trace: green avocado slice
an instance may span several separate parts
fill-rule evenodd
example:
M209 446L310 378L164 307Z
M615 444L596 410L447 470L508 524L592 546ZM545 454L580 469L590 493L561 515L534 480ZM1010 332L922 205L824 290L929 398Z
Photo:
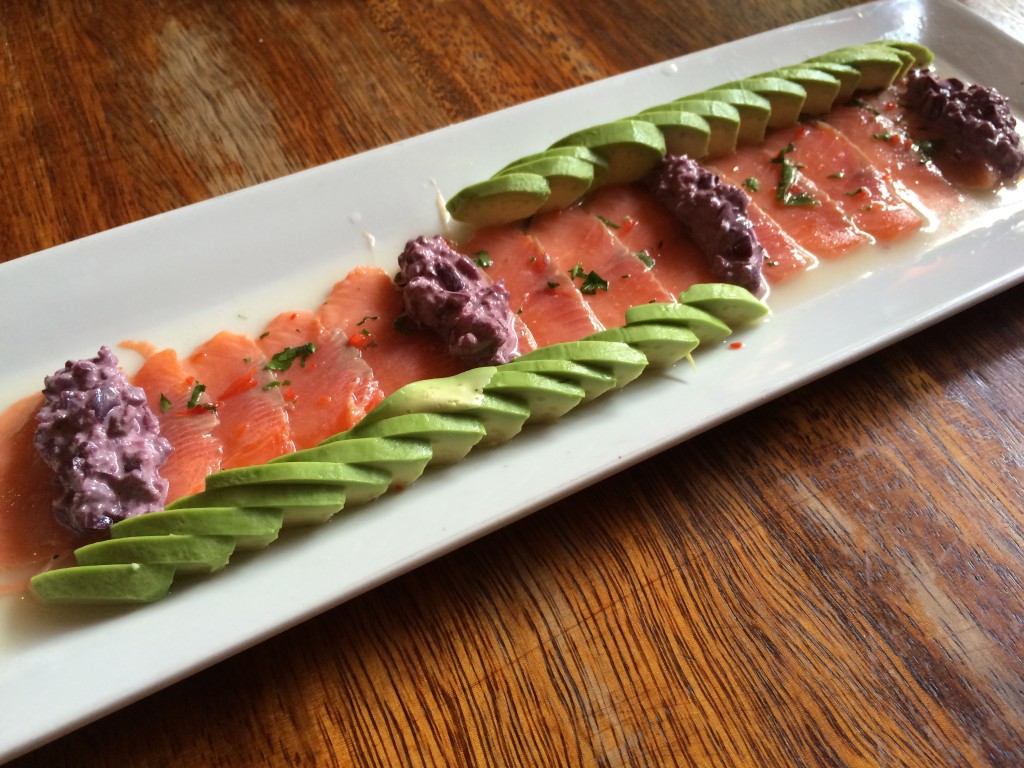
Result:
M731 88L738 88L759 94L770 102L770 114L766 124L768 128L784 127L794 125L798 121L807 97L806 90L799 84L780 77L758 76L736 81L724 87Z
M740 123L737 135L737 144L748 145L755 145L763 143L772 110L772 103L762 96L750 90L723 87L702 92L690 97L685 97L680 101L695 100L708 100L717 101L731 105L739 112Z
M598 340L619 341L628 344L643 353L652 367L667 368L689 356L700 343L698 337L689 329L676 325L648 323L637 325L611 328L589 335L588 339Z
M641 325L651 323L666 325L677 325L688 329L697 337L701 345L710 345L721 341L729 336L732 332L729 326L713 315L690 304L658 302L634 306L626 310L626 320L627 326Z
M797 66L801 68L808 67L820 71L834 77L840 81L840 87L834 102L835 105L842 105L852 99L859 87L861 76L860 70L855 67L837 62L815 61L809 61Z
M504 224L528 218L537 212L550 196L550 187L545 177L531 173L509 173L482 181L462 189L448 201L446 208L454 219L476 227Z
M880 45L858 45L841 48L807 60L811 62L820 62L839 63L854 67L859 71L861 76L857 90L879 90L889 87L904 69L905 61L895 50L888 46Z
M595 165L585 160L567 156L548 156L529 161L524 161L505 171L499 171L497 176L513 173L532 173L544 177L549 184L550 195L538 210L538 213L566 208L581 198L593 184L595 177Z
M625 119L595 126L572 134L556 142L551 146L584 146L593 150L608 162L608 170L595 180L594 187L619 183L628 183L642 178L664 157L666 150L665 141L661 132L650 123L641 120Z
M818 116L826 114L832 110L839 96L841 85L840 79L826 71L808 66L793 66L774 70L765 74L772 77L779 77L796 83L805 89L806 95L801 114L811 116Z
M167 534L114 538L89 544L76 549L74 555L79 566L102 565L121 563L143 563L175 566L176 574L211 573L220 570L226 566L235 547L234 538L224 536L207 536Z
M615 376L590 366L584 365L565 359L524 359L520 357L503 365L504 370L515 370L544 375L582 387L585 393L584 400L592 400L615 388L616 384Z
M360 422L353 429L329 439L325 443L357 437L382 437L409 438L428 442L432 446L433 456L430 465L454 464L465 457L486 436L486 430L480 420L470 415L455 413L409 413L389 417L367 424Z
M53 604L118 604L151 603L167 595L176 571L173 565L129 563L88 566L74 566L41 573L31 578L30 589L41 602Z
M741 120L740 112L731 105L724 102L707 99L685 98L658 108L663 109L669 107L683 110L701 116L709 126L709 141L706 156L712 159L728 155L735 151L738 142Z
M519 357L518 361L553 359L573 361L608 373L614 377L616 388L621 388L641 375L648 365L647 358L640 352L627 344L620 342L584 339L579 341L557 343L533 350Z
M550 423L556 421L578 405L584 399L586 392L581 386L535 373L500 367L486 387L488 391L502 396L518 398L524 402L531 413L527 423Z
M238 485L206 490L177 500L168 505L164 510L202 509L225 506L252 507L278 510L282 516L282 526L286 528L297 526L319 524L327 521L344 508L346 503L346 487L341 485L318 485L281 482L249 485Z
M425 441L371 437L335 441L280 456L268 462L273 463L310 461L317 462L332 462L370 467L388 472L392 478L392 485L404 487L418 479L434 455L430 445Z
M221 470L208 476L206 480L206 489L211 490L235 486L245 486L271 484L292 484L337 485L345 487L347 504L361 504L379 496L387 490L391 483L391 475L385 471L368 467L322 461L310 462L283 462Z
M711 131L708 121L698 114L680 109L670 104L639 113L635 118L652 123L661 131L665 141L667 154L678 156L683 155L693 158L701 158L708 154Z
M770 308L743 287L725 283L705 283L692 286L681 293L678 298L681 303L697 307L713 315L733 329L756 321L768 314Z
M162 535L174 534L178 535L225 536L235 539L235 550L250 550L264 548L276 539L283 524L282 509L227 506L223 507L182 509L166 509L124 519L111 526L110 532L113 539L135 536Z

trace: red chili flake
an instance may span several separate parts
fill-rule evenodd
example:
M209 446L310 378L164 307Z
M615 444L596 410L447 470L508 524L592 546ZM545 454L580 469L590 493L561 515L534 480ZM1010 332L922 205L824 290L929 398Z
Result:
M627 234L637 225L637 221L631 217L627 216L622 223L619 228L618 234L623 235Z
M361 350L365 349L373 344L372 335L364 330L364 331L353 334L349 336L348 341L349 345Z
M744 343L739 341L735 341L735 342L730 343L729 348L732 349L739 349L743 347Z

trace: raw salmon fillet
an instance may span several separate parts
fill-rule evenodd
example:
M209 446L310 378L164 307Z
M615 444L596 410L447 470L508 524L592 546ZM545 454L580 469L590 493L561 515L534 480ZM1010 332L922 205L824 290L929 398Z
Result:
M216 406L219 423L215 432L223 446L222 469L263 463L275 457L294 450L289 421L282 393L271 371L266 369L266 358L254 340L245 335L222 331L198 347L185 362L199 381L207 386L206 392Z
M771 218L797 243L818 258L825 259L837 258L871 241L871 237L848 221L842 210L821 190L802 174L798 174L798 181L790 188L794 193L810 195L817 203L813 205L788 205L776 198L776 188L780 178L780 165L771 161L775 155L760 147L739 148L734 154L718 161L716 167L708 166L724 180L743 189L758 207Z
M898 118L899 110L894 97L890 95L873 100L873 105L836 107L824 120L859 147L872 162L890 176L898 191L929 217L938 217L963 208L968 199L952 185L931 162L926 162L911 140L907 139L894 118Z
M190 408L189 403L195 395L197 380L193 374L185 369L174 350L165 349L149 355L133 378L132 383L144 389L149 405L160 421L161 435L170 440L173 450L161 468L160 474L169 481L168 501L203 490L206 476L220 468L223 454L222 441L216 436L219 420L210 398L205 392L198 395L195 405Z
M559 269L561 280L572 281L579 290L584 281L582 277L573 278L571 274L578 266L584 274L592 272L608 283L607 289L598 289L590 293L583 292L585 299L601 323L607 327L623 326L625 319L625 312L629 307L650 302L671 302L677 299L647 269L644 263L615 236L614 230L596 217L578 208L573 208L539 215L531 224L528 233L534 236L543 249L552 256Z
M773 155L790 144L794 149L786 154L790 161L800 165L800 173L810 179L818 189L825 193L856 226L883 244L915 233L926 223L924 217L898 194L887 172L879 170L858 146L832 126L822 122L812 122L773 132L766 140L764 148Z
M379 268L358 267L332 287L327 299L318 310L317 317L327 329L336 329L358 349L376 377L380 391L387 395L409 382L453 375L466 369L465 365L448 354L441 340L429 331L411 328L399 320L404 312L402 294L389 275Z
M257 343L271 365L279 364L282 369L274 371L287 406L291 438L297 450L310 447L333 435L351 428L384 397L372 370L355 347L349 345L347 336L343 332L326 328L312 312L299 311L281 313L270 322Z
M560 342L577 340L604 328L581 294L572 285L549 254L543 250L537 240L513 225L480 229L458 248L461 252L471 256L485 251L491 263L487 271L493 279L501 279L511 296L510 302L531 332L537 346L546 346Z
M22 591L33 575L70 561L72 549L83 542L56 521L52 508L59 494L53 473L36 451L33 442L36 425L35 416L43 402L42 393L36 393L16 402L0 414L0 489L0 594Z

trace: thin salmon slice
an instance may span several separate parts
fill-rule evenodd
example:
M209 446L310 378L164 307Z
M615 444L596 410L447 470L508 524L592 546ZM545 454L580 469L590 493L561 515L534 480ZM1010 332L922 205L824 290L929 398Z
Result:
M809 178L819 190L828 195L856 227L872 236L880 243L892 242L920 230L925 222L925 218L898 193L887 172L879 169L857 145L831 125L821 122L812 122L773 132L766 140L764 148L773 155L789 145L793 146L786 158L800 166L800 173Z
M799 244L773 219L764 213L756 203L750 201L747 211L748 217L751 221L756 235L767 254L763 267L763 276L770 286L777 286L794 275L802 273L814 268L818 263L818 259L806 249Z
M860 148L871 161L890 176L898 192L930 218L935 218L964 209L968 199L948 181L932 163L927 161L899 125L900 109L893 95L889 93L877 98L870 103L837 107L824 119L832 126Z
M461 252L472 256L486 253L490 264L486 270L494 280L502 279L510 295L510 304L532 333L536 345L543 346L580 339L604 328L582 295L572 285L550 255L540 245L535 238L513 225L483 228L474 233L469 240L459 246Z
M540 215L532 223L528 231L554 260L560 272L560 281L571 281L582 294L600 322L607 327L622 326L625 321L625 311L632 306L653 302L674 302L676 297L659 282L640 259L615 236L614 230L597 217L577 208L572 208ZM587 275L591 274L607 283L607 288L587 289L584 277L573 277L577 271Z
M363 266L356 268L333 286L326 300L319 308L317 316L327 329L337 329L358 350L375 375L380 390L386 395L411 382L453 375L466 369L465 365L448 354L440 338L428 331L414 328L402 321L404 306L401 292L389 275L379 268Z
M254 340L245 335L223 331L197 347L186 362L198 380L208 387L206 391L216 406L219 422L215 435L221 440L223 447L222 469L263 463L295 449L290 434L290 426L281 389L272 373L266 367L267 359Z
M173 450L161 468L160 473L169 483L167 502L203 489L206 476L220 468L223 455L222 442L216 435L219 420L212 401L207 393L198 391L195 387L200 383L192 373L185 368L174 349L163 349L148 356L133 378L132 383L143 388L150 406L160 421L161 435L170 440Z
M311 447L331 436L355 426L384 396L370 367L342 331L325 328L314 313L303 311L281 313L269 323L257 343L271 365L287 406L291 438L296 449Z
M0 445L4 446L0 454L0 594L23 591L32 575L72 561L72 549L81 543L72 532L59 524L53 513L53 505L60 495L53 473L36 451L33 442L36 425L36 414L43 403L42 393L36 393L18 401L0 413Z
M834 201L803 174L798 172L796 182L789 188L792 195L806 195L813 199L814 204L800 205L787 204L777 198L776 188L780 181L781 165L773 161L774 154L760 147L746 147L719 161L718 165L710 168L724 180L743 189L756 205L799 245L821 260L838 258L871 241L871 237L851 223Z

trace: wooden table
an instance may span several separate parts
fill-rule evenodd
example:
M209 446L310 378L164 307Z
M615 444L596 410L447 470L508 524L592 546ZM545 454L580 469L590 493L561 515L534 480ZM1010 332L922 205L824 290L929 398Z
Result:
M18 766L489 765L818 765L1009 766L1024 763L1024 438L1024 287L1017 288L633 468L17 760ZM0 170L0 259L5 260L593 80L847 6L842 0L748 3L593 0L584 5L538 0L434 3L364 2L6 2L0 3ZM1024 38L1024 10L1016 0L974 0L970 4Z

